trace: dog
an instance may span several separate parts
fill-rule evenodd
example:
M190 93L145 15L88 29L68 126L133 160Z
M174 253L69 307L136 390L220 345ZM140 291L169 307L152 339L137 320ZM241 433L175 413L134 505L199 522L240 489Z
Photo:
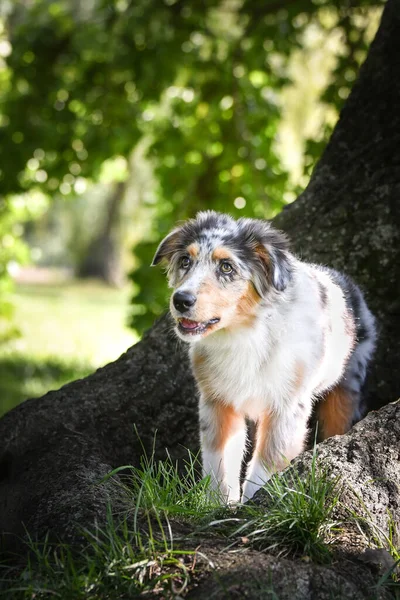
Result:
M329 268L303 262L290 253L287 236L272 227L268 221L245 218L234 219L228 215L206 210L175 229L160 243L151 265L166 263L169 284L174 290L171 297L170 310L178 337L188 343L192 368L200 392L199 415L203 473L210 476L213 488L220 491L229 502L248 501L275 471L282 469L305 448L313 405L319 401L317 415L320 439L344 433L364 415L361 392L375 345L376 335L375 319L368 308L360 290L350 278ZM253 455L248 465L241 498L241 466L246 446L246 418L257 422L257 431Z

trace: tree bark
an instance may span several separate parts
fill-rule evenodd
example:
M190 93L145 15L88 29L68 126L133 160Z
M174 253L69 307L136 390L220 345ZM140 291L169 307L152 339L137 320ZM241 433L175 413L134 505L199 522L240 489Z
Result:
M39 399L30 400L4 416L0 422L0 531L23 536L25 526L32 535L42 537L48 530L67 540L76 535L76 524L88 527L95 519L103 523L108 499L120 500L111 484L93 487L109 470L124 464L138 465L143 445L150 454L156 430L155 458L164 457L166 448L173 458L182 458L185 446L195 451L198 447L196 393L185 350L172 333L168 317L164 317L144 336L143 340L116 361L87 378L68 385ZM330 142L305 192L274 221L291 236L295 249L301 257L345 270L364 288L370 305L379 320L380 339L376 356L371 372L369 394L370 406L377 407L396 399L399 393L398 367L400 356L399 316L400 310L399 282L400 278L399 242L400 219L398 198L400 191L400 80L398 76L400 49L400 0L389 0L384 12L381 26ZM5 534L3 544L7 549L17 544L17 537ZM392 427L388 419L381 427Z

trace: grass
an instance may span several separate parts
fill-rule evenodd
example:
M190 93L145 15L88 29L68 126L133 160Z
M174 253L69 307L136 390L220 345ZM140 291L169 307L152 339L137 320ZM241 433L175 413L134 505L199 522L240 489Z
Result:
M166 598L182 598L189 586L196 562L196 550L187 550L206 534L210 545L217 535L219 551L223 541L226 552L233 547L237 550L240 545L276 555L306 558L316 563L328 563L331 557L332 543L341 524L335 519L334 510L339 501L340 479L331 477L320 465L315 451L310 470L301 475L288 471L274 476L264 486L265 495L262 504L248 503L235 508L221 504L221 497L211 490L209 477L201 478L199 459L188 451L183 467L169 457L163 461L144 455L139 467L123 466L110 472L100 483L113 478L128 494L132 508L118 520L109 512L105 527L83 532L87 545L79 550L63 544L51 544L47 539L42 545L28 539L27 548L29 554L22 567L4 566L0 582L0 596L12 600L59 598L67 600L132 598L143 596ZM390 589L395 599L400 597L394 566L377 583L375 591L384 588ZM388 536L376 538L374 544L388 547L396 561L400 558L395 542L397 533L392 519ZM277 597L271 585L262 590L266 597ZM173 533L178 528L179 537Z
M383 531L377 530L377 534L375 538L375 542L378 548L387 548L389 553L394 561L393 566L386 570L376 585L376 591L378 592L383 589L389 590L392 594L395 600L400 600L400 546L397 545L400 539L400 532L397 531L396 523L390 514L389 517L389 531L387 536Z
M22 334L20 339L14 345L17 351L41 357L59 356L72 361L79 359L97 367L117 358L127 348L137 340L137 336L125 326L129 303L130 288L116 289L91 281L76 281L59 285L31 284L17 285L15 293L11 299L15 307L16 322Z
M377 593L383 589L387 589L392 593L394 600L400 600L400 581L399 576L400 558L397 559L393 566L384 573L381 577L376 585L376 589ZM399 555L398 549L396 549L396 554ZM392 557L393 555L391 551Z
M246 538L258 550L305 556L320 562L326 562L332 531L336 525L332 518L332 511L337 499L337 480L332 481L318 467L315 459L310 473L303 478L285 475L274 478L265 485L268 509L250 503L237 509L221 504L221 498L211 491L209 477L200 478L198 458L189 452L182 468L168 457L165 461L155 461L154 456L142 458L141 467L124 466L109 473L103 481L121 474L124 490L130 493L132 508L119 523L109 513L106 528L83 532L88 544L83 550L76 551L65 545L51 545L47 540L42 546L30 540L28 544L29 556L27 564L21 569L4 567L0 585L0 595L11 600L26 600L34 598L62 598L66 600L85 598L131 598L152 593L163 598L182 596L189 583L190 576L195 564L195 552L181 549L193 543L193 533L216 532L230 545ZM174 539L173 530L178 523L187 523L186 533Z
M198 459L189 453L181 475L177 464L169 458L164 462L144 457L140 468L122 467L111 472L101 481L103 482L122 471L130 470L130 474L124 476L123 488L129 491L132 501L132 509L118 524L109 512L105 529L97 528L95 532L84 531L88 546L77 552L65 545L52 545L47 541L41 545L28 540L28 564L22 569L10 569L5 566L3 576L0 580L0 595L11 600L23 600L55 597L70 600L89 598L132 598L152 592L163 598L180 596L189 582L189 571L193 568L195 551L175 550L169 515L193 522L220 508L220 499L210 490L210 478L198 479Z
M216 491L211 489L209 476L202 478L201 473L201 466L198 455L193 455L188 449L187 458L183 460L181 466L169 457L163 461L154 459L154 451L149 458L144 451L139 467L127 466L119 467L108 474L103 480L104 481L124 470L123 485L124 491L131 499L132 505L145 514L151 514L164 520L174 517L196 523L221 510L222 502L221 495Z
M396 521L390 512L388 515L388 532L387 534L375 525L371 515L359 495L354 493L359 502L361 510L359 514L352 511L351 516L353 523L355 523L361 535L365 537L369 546L373 545L378 549L384 549L391 557L394 564L386 570L380 578L376 586L377 593L383 588L389 589L396 600L400 600L400 533L397 528ZM379 555L375 564L379 564L380 560Z
M124 325L128 310L129 288L118 290L93 282L74 282L59 285L35 284L18 285L12 299L15 309L15 320L20 332L20 337L0 346L0 416L27 398L42 395L51 389L57 389L68 382L85 376L100 366L118 358L127 348L137 341L138 336Z
M4 566L0 584L0 596L10 600L23 600L57 598L64 600L133 598L150 593L157 593L163 598L176 597L183 592L189 582L189 571L193 563L194 553L189 551L174 551L172 538L168 539L160 528L161 534L157 539L153 531L146 535L140 532L136 522L130 527L126 520L117 524L110 514L105 528L85 533L87 544L83 550L77 550L63 544L51 545L47 539L42 545L28 540L28 559L25 568Z
M293 471L287 471L271 478L263 487L265 495L263 502L264 508L250 502L239 509L237 518L231 521L229 537L243 540L248 544L259 550L272 552L280 556L294 556L309 557L313 562L324 563L330 560L330 545L340 524L334 517L334 509L338 502L339 494L339 478L332 478L318 463L315 450L311 468L303 477ZM219 527L224 525L224 520L214 523ZM232 527L236 520L236 527Z

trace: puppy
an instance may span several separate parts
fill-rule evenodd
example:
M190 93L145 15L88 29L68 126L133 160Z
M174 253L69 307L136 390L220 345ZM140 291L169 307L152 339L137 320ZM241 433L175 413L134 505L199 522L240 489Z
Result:
M199 420L204 475L209 474L213 485L231 502L238 502L241 495L240 474L246 439L246 417L257 422L255 449L243 483L243 500L250 499L274 471L284 468L305 446L310 415L315 401L321 399L317 416L321 438L344 433L364 415L360 394L375 344L375 322L358 287L347 277L331 269L303 262L288 251L288 238L265 221L243 218L236 220L227 215L206 211L172 231L159 245L152 264L163 262L168 266L169 285L174 289L169 309L176 323L176 334L189 345L191 363L200 393Z

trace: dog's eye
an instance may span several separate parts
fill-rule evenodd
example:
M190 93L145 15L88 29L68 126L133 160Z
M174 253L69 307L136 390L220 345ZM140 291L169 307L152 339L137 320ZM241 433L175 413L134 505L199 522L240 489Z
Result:
M224 262L221 263L220 268L221 272L225 274L229 274L232 273L233 269L233 268L229 262L224 261Z
M191 260L189 257L185 256L186 257L182 257L180 263L180 267L183 269L187 269L189 268L191 264Z

